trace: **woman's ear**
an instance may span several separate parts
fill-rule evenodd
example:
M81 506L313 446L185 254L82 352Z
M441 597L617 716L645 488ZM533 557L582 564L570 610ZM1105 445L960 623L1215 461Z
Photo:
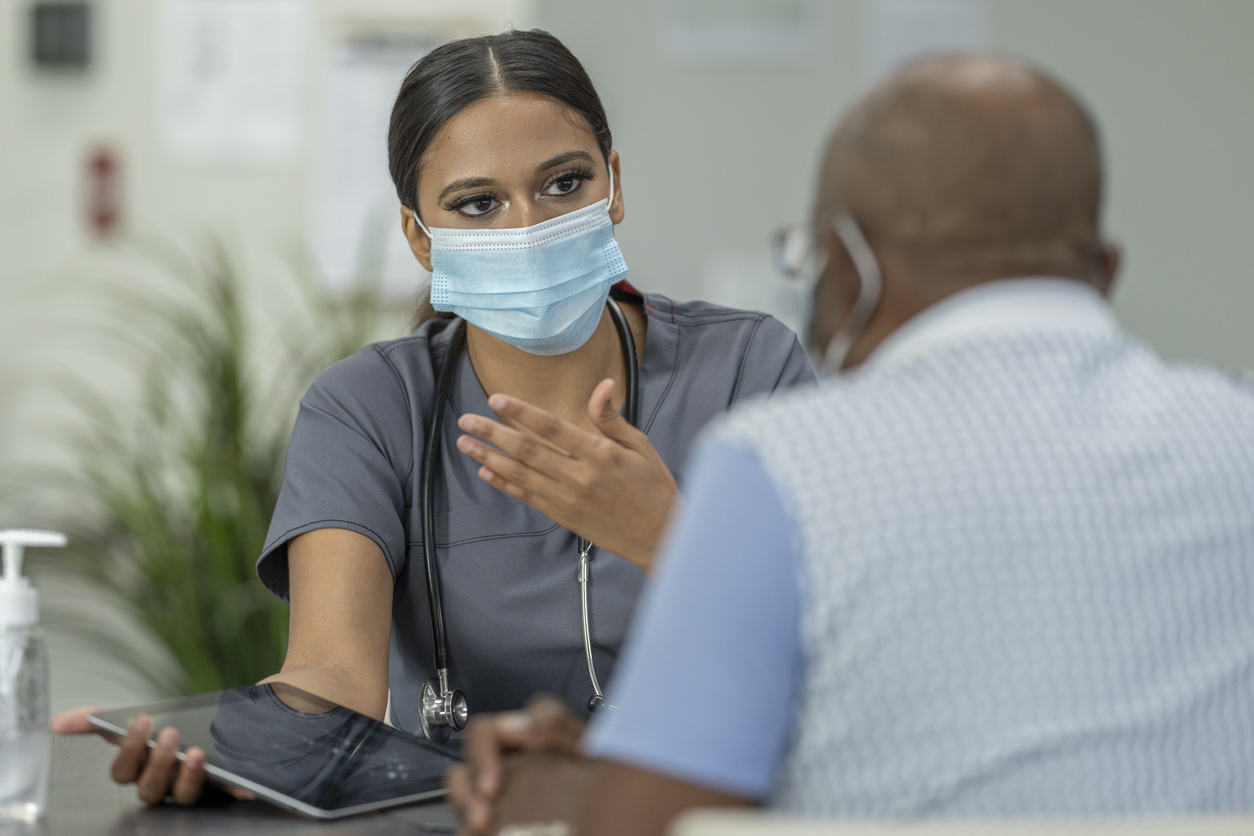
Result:
M609 207L609 213L612 223L616 225L622 221L625 215L624 203L622 195L622 186L619 153L615 150L609 150L608 163L614 173L614 193L612 201Z
M418 224L413 210L402 205L401 212L402 230L415 257L427 272L432 272L431 259L431 240Z

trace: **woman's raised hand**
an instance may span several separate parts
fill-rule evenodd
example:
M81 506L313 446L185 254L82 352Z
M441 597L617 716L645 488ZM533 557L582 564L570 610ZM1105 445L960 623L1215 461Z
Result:
M158 804L171 795L177 804L192 805L199 799L203 789L205 752L197 747L189 747L182 762L178 759L179 737L176 729L167 727L158 731L155 748L147 746L151 728L151 718L140 715L129 727L111 769L112 779L121 784L135 783L140 799L149 804ZM85 707L58 714L52 721L52 732L63 735L97 733L97 729L86 719L97 709Z
M589 414L599 433L588 432L520 399L500 394L492 395L488 403L496 413L533 433L535 437L483 416L467 414L459 418L458 427L488 444L465 435L458 439L458 448L481 464L478 476L494 487L535 508L583 538L649 571L665 525L680 494L675 479L644 433L633 427L612 405L613 380L607 379L596 386L588 405Z

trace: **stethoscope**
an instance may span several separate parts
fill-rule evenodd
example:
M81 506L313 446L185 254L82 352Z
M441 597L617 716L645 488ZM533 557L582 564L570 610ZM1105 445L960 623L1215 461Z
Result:
M460 689L450 689L448 676L449 662L436 551L434 491L444 409L456 365L465 344L465 321L459 318L453 322L447 355L438 380L421 467L422 491L422 514L421 518L428 598L430 611L437 676L425 682L420 693L421 727L427 739L442 743L447 741L452 732L464 730L469 716L468 702ZM593 693L588 702L589 711L594 711L605 702L596 672L591 641L588 593L589 565L593 544L581 537L578 541L579 557L578 580L581 590L583 641ZM630 328L618 304L610 298L608 307L620 338L626 370L627 395L625 404L627 420L635 427L638 422L639 381L636 349Z

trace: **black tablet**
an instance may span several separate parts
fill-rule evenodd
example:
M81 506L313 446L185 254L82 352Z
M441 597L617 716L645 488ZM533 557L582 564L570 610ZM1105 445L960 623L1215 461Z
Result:
M153 733L169 725L179 730L181 750L198 745L205 753L207 778L224 786L242 788L275 805L311 818L331 819L444 797L443 776L458 760L456 750L430 742L343 707L312 714L294 710L267 684L174 699L127 709L97 712L88 719L105 734L119 739L134 719L143 713L151 716ZM276 686L291 703L306 705L325 702L286 686Z

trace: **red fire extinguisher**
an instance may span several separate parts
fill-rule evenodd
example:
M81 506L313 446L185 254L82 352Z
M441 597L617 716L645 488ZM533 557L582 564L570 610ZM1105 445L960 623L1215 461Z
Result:
M88 151L86 168L86 219L92 235L99 239L107 239L116 234L119 228L121 217L121 198L120 165L116 154L112 148L105 146L98 146Z

